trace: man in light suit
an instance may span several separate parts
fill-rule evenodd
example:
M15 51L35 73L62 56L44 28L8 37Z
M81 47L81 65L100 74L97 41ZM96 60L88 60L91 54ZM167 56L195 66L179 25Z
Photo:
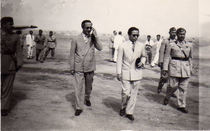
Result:
M3 17L1 20L1 114L2 116L6 116L8 115L8 111L10 106L10 102L12 97L13 85L15 79L15 75L20 68L21 68L23 64L23 60L22 49L20 41L20 36L19 36L13 32L13 18L11 17Z
M179 28L176 33L177 35L177 40L174 42L167 44L167 47L166 52L164 56L163 69L163 75L166 75L168 72L169 78L168 83L169 81L169 86L167 87L166 96L164 99L164 105L167 105L172 94L178 89L177 94L177 96L178 110L184 113L188 113L188 111L186 108L186 99L187 87L189 82L190 74L191 76L192 64L192 59L193 47L191 43L190 42L186 42L185 39L186 30L183 28Z
M28 51L27 54L28 52L27 59L33 59L33 48L35 45L33 32L34 31L30 30L28 35L26 37L26 44L28 47Z
M141 67L143 67L145 63L146 59L146 54L144 44L142 43L137 42L137 40L139 36L139 29L135 27L131 27L128 31L129 40L125 42L120 45L118 54L117 63L117 78L120 82L121 80L122 90L122 100L121 105L120 116L124 116L126 113L126 117L132 121L134 120L133 114L135 105L136 104L137 94L138 90L140 86L140 82L142 78L142 71ZM140 61L136 67L136 59L140 57Z
M167 81L168 77L164 77L162 76L163 66L164 55L166 52L166 47L168 43L173 42L175 41L176 35L176 29L175 27L171 27L169 30L169 37L168 39L164 39L161 44L160 50L159 51L159 55L158 66L160 67L161 71L161 75L158 86L157 91L159 94L161 91L163 86Z
M91 90L92 92L92 87L94 72L96 70L95 55L95 48L100 51L103 49L102 45L99 39L95 29L92 26L92 22L89 20L84 20L81 25L83 32L74 38L71 44L70 57L70 72L75 78L75 94L76 98L75 102L76 108L75 116L79 116L83 110L84 108L84 101L87 106L91 106L90 98ZM85 102L84 100L85 97Z
M110 61L114 61L114 50L115 52L114 45L114 41L116 34L117 36L117 32L115 29L113 32L113 35L111 35L109 43L109 51Z
M115 36L114 43L114 49L115 47L114 56L114 62L118 61L117 60L118 53L118 49L121 43L122 44L125 40L123 36L122 37L122 33L123 32L119 31L117 36Z

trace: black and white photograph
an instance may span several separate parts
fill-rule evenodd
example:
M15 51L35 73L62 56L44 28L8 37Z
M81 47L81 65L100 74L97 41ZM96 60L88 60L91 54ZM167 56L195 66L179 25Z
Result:
M205 0L0 0L1 6L0 12L1 20L0 66L1 80L1 115L0 122L1 131L129 131L160 130L210 130L210 52L210 0Z

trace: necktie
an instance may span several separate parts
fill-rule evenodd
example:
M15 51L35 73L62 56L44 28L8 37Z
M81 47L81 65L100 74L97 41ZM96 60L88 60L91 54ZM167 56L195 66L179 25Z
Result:
M132 42L132 49L134 53L135 48L135 44L136 43Z

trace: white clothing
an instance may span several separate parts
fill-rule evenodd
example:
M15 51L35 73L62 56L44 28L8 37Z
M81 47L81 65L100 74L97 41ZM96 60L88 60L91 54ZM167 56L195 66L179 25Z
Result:
M117 61L118 49L121 44L125 41L124 37L120 35L116 35L118 36L115 36L114 41L114 46L115 50L114 55L114 61L116 62Z
M162 39L158 40L160 41L156 41L155 46L156 44L156 53L154 59L151 64L151 66L155 66L155 64L158 64L159 54L160 46L161 48Z
M28 34L26 37L26 45L28 46L28 50L27 54L28 52L28 57L32 57L33 53L33 47L35 46L34 37L35 39L34 35Z

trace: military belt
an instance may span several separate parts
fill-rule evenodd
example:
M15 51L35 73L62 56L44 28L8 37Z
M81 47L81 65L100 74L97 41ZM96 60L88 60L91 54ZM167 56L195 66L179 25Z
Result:
M187 58L181 58L177 57L173 57L171 58L177 60L188 61L190 59Z

